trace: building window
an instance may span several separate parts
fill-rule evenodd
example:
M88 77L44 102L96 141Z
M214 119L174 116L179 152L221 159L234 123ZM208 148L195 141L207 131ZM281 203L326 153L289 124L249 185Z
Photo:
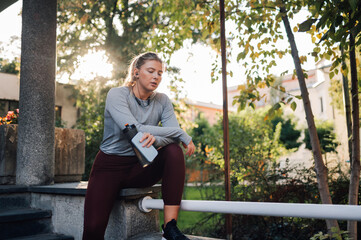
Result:
M60 106L55 106L55 119L57 120L61 120L62 111L62 107Z
M323 106L323 99L324 98L320 97L320 105L321 113L325 112L324 111Z
M0 117L4 117L7 113L8 105L7 101L3 100L0 100Z
M63 123L62 117L61 119L62 113L62 107L60 106L55 106L55 127L56 127L64 128L66 125L64 121Z
M19 108L19 103L18 101L10 100L6 100L2 99L1 101L0 99L0 117L3 117L7 115L8 111L13 111Z
M14 110L19 109L19 101L9 101L9 111L13 111Z

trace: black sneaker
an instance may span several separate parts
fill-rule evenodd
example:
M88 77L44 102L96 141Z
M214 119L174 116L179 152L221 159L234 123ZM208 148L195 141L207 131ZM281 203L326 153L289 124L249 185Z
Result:
M167 223L165 229L163 224L162 226L163 232L163 235L162 240L191 240L185 236L177 227L176 225L177 223L175 219L172 219L171 221Z

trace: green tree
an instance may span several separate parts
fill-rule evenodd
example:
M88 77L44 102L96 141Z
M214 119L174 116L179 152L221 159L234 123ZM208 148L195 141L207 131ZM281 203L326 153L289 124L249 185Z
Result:
M20 41L20 37L16 36L11 36L8 42L7 43L3 42L0 41L0 72L8 73L13 74L17 74L18 76L20 69L20 47L21 43Z
M83 180L88 180L91 168L96 155L98 153L100 144L102 140L103 135L104 121L104 114L106 95L111 86L106 86L107 79L102 78L98 78L91 81L79 81L74 90L74 95L77 99L77 106L79 110L79 117L76 124L76 128L81 129L85 132L86 143L85 150L85 172L83 176Z
M254 111L248 108L244 112L230 115L230 138L232 193L232 200L237 201L272 202L303 203L321 203L317 185L317 179L313 167L306 169L291 165L287 160L285 166L281 167L277 160L286 151L279 140L281 134L282 124L278 123L275 131L272 120L264 120L268 109L258 109ZM281 218L234 215L233 220L233 235L235 239L289 239L291 235L295 239L308 239L319 232L326 230L323 220L292 218ZM223 169L222 124L221 120L209 130L209 125L201 119L195 121L200 123L190 132L195 135L194 141L208 144L205 149L211 149L205 158L203 152L194 160L209 167L209 161L218 166L217 171L221 174ZM347 200L347 187L349 180L337 165L335 168L330 168L328 181L333 198L335 204L345 204ZM225 236L225 230L221 222L222 218L217 215L209 221L210 216L205 217L196 228L189 230L188 234L201 234L219 238ZM204 199L223 199L224 189L221 185L216 188L217 178L210 190L205 186L199 189L202 193ZM328 128L328 136L335 138L331 131L332 125ZM214 195L208 197L207 190ZM341 226L345 227L344 222L340 222ZM324 147L328 151L331 147ZM323 134L319 134L322 140ZM324 146L328 144L321 142ZM207 134L213 132L211 136ZM208 223L202 226L204 222Z
M314 121L305 80L307 76L300 65L307 60L307 56L299 56L293 33L290 25L289 20L305 6L306 1L259 1L253 0L251 1L234 1L229 3L232 10L229 14L229 19L234 21L237 26L238 33L233 37L238 39L239 46L243 46L244 50L238 54L237 60L242 60L246 71L247 84L236 99L240 104L241 109L248 105L255 107L254 102L261 100L264 96L260 94L259 88L273 86L274 82L274 77L268 72L272 67L276 65L276 55L280 58L286 54L291 53L295 66L295 71L300 87L309 132L312 145L319 188L321 196L322 202L326 204L331 204L332 202L327 181L327 169L323 162L321 150ZM281 27L283 24L291 47L279 50L276 46L275 43L284 38ZM329 231L332 229L338 229L338 224L336 220L326 220ZM278 110L284 102L281 101L273 106L272 110ZM296 104L291 97L288 102L292 108L296 108ZM281 91L285 90L280 87Z
M127 66L131 58L136 55L145 50L149 40L149 35L146 35L152 30L154 23L158 17L154 12L157 5L155 2L144 2L134 1L132 2L124 0L120 1L116 0L96 1L92 0L86 1L75 1L67 0L65 1L60 1L58 5L58 54L58 66L60 71L72 73L77 66L78 61L78 57L86 54L91 51L105 50L111 62L114 66L114 74L115 78L124 77Z
M141 52L146 50L159 51L167 57L176 50L182 47L184 40L191 38L195 40L208 37L201 30L204 26L200 19L206 20L208 18L199 10L208 4L196 1L143 1L115 0L97 1L93 0L83 1L77 1L65 0L58 3L58 21L59 25L58 34L58 63L59 71L72 73L77 66L78 61L78 57L86 54L90 51L106 50L105 51L114 67L114 78L121 81L124 76L126 69L131 58ZM206 14L211 15L211 8ZM210 30L208 35L213 34Z
M275 131L278 124L279 123L283 124L282 125L280 136L280 141L286 148L287 149L293 149L298 148L301 144L302 143L297 140L299 139L301 135L301 131L296 129L296 125L290 118L286 119L280 116L276 116L271 120L273 127Z
M323 162L320 144L314 120L307 89L305 82L305 76L301 67L301 63L300 59L294 39L292 31L289 23L287 15L283 15L282 17L291 47L292 56L293 58L300 87L301 93L302 98L305 111L308 128L315 164L319 189L322 201L325 204L332 204L331 197L327 180L327 168ZM335 220L326 220L328 230L332 235L335 231L336 235L340 233L338 222ZM286 14L286 8L282 6L280 11Z
M250 108L245 111L243 111L238 114L231 114L229 118L230 140L230 151L231 171L234 174L231 176L231 180L234 184L253 178L260 178L258 174L266 169L268 165L277 160L279 156L285 153L285 149L282 146L279 141L281 129L281 123L277 126L275 132L273 129L273 124L269 121L264 121L267 110L263 109L253 112ZM215 125L216 135L215 140L216 138L215 148L216 152L221 153L223 148L222 122L221 120ZM223 156L219 155L215 155L222 158L214 158L213 160L221 166L223 167ZM263 181L262 179L258 179L259 181Z
M281 129L282 123L277 124L276 130L271 120L264 120L268 110L262 109L253 110L248 108L237 114L231 114L229 119L230 143L231 176L232 200L236 201L289 202L318 202L317 193L317 187L315 184L305 185L301 185L301 180L291 180L291 175L307 178L315 174L309 171L292 175L290 169L287 170L280 168L277 159L286 152L280 141ZM317 221L317 228L311 224L304 224L307 222L302 220L290 221L281 218L277 218L246 216L233 216L233 236L240 240L239 236L249 239L287 239L290 235L304 238L320 229L320 221ZM208 149L213 149L208 153L207 160L219 166L220 170L224 169L222 133L222 122L220 118L218 123L212 127L216 135L207 141L202 139L203 143L207 142ZM226 235L221 223L211 227L209 235L215 237L221 237ZM215 196L211 199L222 199L224 195L224 190ZM196 128L193 133L199 132L203 136L204 132Z
M327 153L336 152L337 152L336 148L338 147L340 143L336 140L336 133L335 135L333 124L329 121L322 121L316 124L317 132L318 135L320 139L320 143L322 152L323 155L324 153L326 164L327 162ZM310 136L307 130L304 131L305 136L303 142L304 142L307 149L312 150L312 148L310 140Z
M20 63L18 59L16 58L11 61L6 59L0 58L0 72L14 74L19 74L20 67Z
M354 205L358 204L360 173L360 140L359 131L360 127L359 118L359 112L358 81L357 72L356 49L361 43L361 38L359 37L361 30L360 20L361 12L361 2L353 0L348 1L337 0L333 1L310 1L310 5L309 9L312 14L310 18L301 25L305 27L305 30L313 34L315 40L317 35L324 50L323 52L319 45L314 50L313 54L316 58L323 57L327 59L332 58L333 63L331 68L330 77L331 78L338 73L338 68L342 63L341 71L344 76L344 82L347 75L348 69L345 63L346 58L349 58L349 65L351 80L352 119L351 170L349 190L349 204ZM357 221L348 221L348 229L351 239L357 239ZM349 112L346 101L346 107L347 125L350 130L351 127L351 121L349 121ZM341 54L336 50L338 45L341 50ZM345 98L348 102L348 93L345 93ZM348 55L343 51L348 51ZM348 85L344 84L345 88Z
M187 168L200 171L200 185L204 187L206 182L203 181L204 178L207 182L217 182L221 181L223 173L218 166L208 159L214 154L215 149L214 148L216 141L217 143L216 137L217 137L215 132L214 127L211 127L207 119L200 113L197 117L194 122L196 125L187 132L192 136L192 140L197 147L194 155L186 158ZM205 179L203 173L208 173L208 179Z

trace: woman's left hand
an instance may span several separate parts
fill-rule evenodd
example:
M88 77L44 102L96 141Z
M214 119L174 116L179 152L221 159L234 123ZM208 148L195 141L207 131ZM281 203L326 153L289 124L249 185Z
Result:
M187 149L186 154L186 155L190 156L194 153L195 149L195 146L192 140L191 141L187 146L186 144L182 142L182 143L184 147L185 148Z
M143 147L147 147L149 148L155 141L156 140L154 136L149 133L144 133L141 139L140 140L141 144L144 140L143 146L142 144Z

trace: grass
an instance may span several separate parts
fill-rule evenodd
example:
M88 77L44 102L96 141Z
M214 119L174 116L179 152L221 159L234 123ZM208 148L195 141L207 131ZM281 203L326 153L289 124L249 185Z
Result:
M178 226L184 233L189 234L200 234L199 232L192 230L201 220L211 215L211 213L197 212L184 211L180 211L177 223ZM197 187L188 187L190 186L184 188L183 199L190 200L206 200L204 199L203 199L199 188ZM204 195L211 196L213 195L213 191L214 189L209 187L205 187L201 189ZM163 224L164 220L163 215L163 211L160 211L160 223ZM211 199L206 199L209 200L213 200Z
M179 216L178 224L180 229L189 229L195 226L202 219L211 214L207 213L199 212L181 211L180 211ZM202 197L198 188L194 187L186 187L184 191L184 197L182 198L189 200L202 200Z

